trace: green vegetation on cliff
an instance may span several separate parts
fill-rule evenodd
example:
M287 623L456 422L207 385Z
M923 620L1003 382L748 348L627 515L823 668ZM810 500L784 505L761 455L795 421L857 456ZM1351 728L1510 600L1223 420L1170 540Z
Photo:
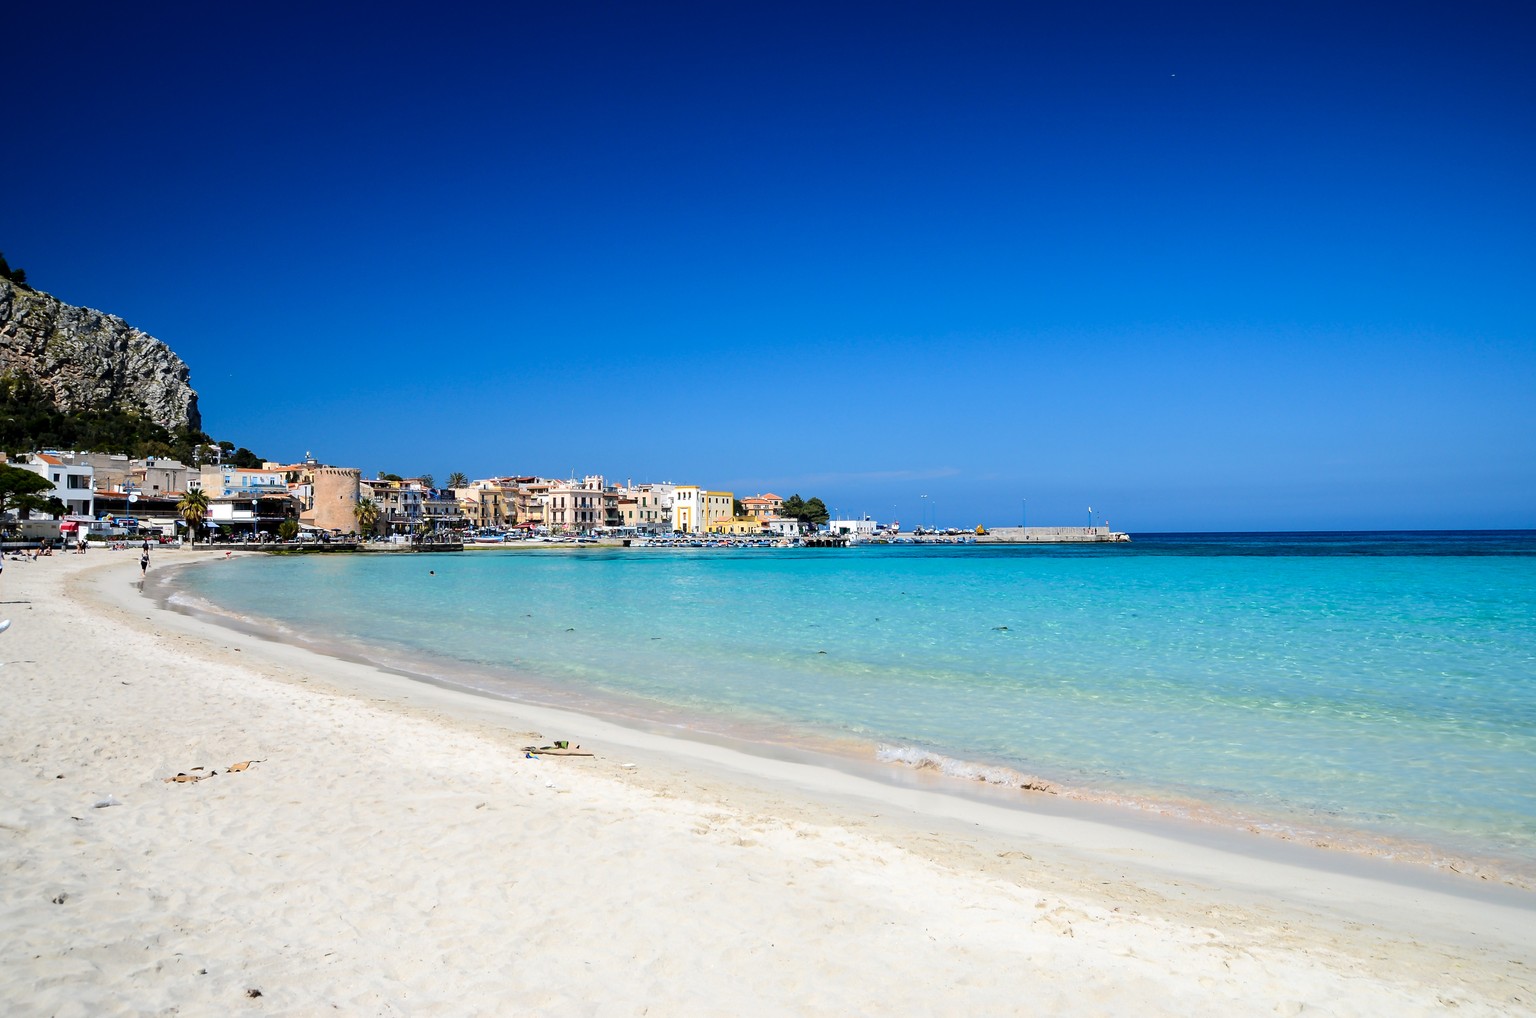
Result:
M194 446L211 442L207 434L186 427L172 431L130 409L102 408L68 413L57 408L51 396L31 378L8 373L0 374L0 448L15 456L40 449L63 449L146 456L171 457L185 463L194 462Z
M9 265L2 252L0 252L0 277L22 286L27 286L27 279L25 270L20 268L13 268Z

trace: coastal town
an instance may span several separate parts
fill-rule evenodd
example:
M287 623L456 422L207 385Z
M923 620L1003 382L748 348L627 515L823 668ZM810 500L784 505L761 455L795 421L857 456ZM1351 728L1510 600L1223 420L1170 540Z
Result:
M235 466L214 446L212 462L190 465L165 457L48 450L1 462L42 479L16 505L22 518L8 524L22 540L218 540L262 545L277 542L316 546L371 544L421 550L496 545L511 542L667 545L708 541L719 544L843 546L871 542L1061 543L1129 540L1107 526L970 529L915 527L903 532L897 520L833 519L822 499L762 492L746 497L702 485L667 481L611 483L600 474L560 479L525 474L473 479L455 472L440 487L431 476L404 477L386 472L366 478L358 468L325 464L308 454L301 462Z

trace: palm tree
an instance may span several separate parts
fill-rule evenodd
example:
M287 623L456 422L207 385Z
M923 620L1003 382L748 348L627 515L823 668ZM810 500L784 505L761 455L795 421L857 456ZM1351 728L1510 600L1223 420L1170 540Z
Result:
M177 505L177 510L188 526L195 544L199 530L207 516L209 505L209 496L201 489L191 489L185 493Z
M466 474L456 471L450 474L447 481L447 488L462 488L469 486L469 481Z
M358 524L360 531L365 537L373 533L374 527L380 512L379 504L369 497L359 498L354 510L354 516Z

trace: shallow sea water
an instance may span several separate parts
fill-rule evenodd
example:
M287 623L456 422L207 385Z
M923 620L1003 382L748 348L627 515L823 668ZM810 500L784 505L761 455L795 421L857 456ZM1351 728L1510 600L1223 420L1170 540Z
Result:
M1536 532L1456 534L1139 535L1131 546L943 547L876 546L842 550L498 550L449 555L329 555L243 558L176 573L173 605L200 606L398 667L506 695L782 742L840 746L868 756L1008 785L1041 778L1065 793L1391 853L1466 860L1528 884L1536 870Z

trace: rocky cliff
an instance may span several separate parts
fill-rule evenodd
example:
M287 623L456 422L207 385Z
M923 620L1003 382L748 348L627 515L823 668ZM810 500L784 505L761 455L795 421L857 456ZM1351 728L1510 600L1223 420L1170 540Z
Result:
M68 414L92 410L134 410L171 431L185 427L201 431L201 420L187 365L161 341L132 327L119 317L62 303L50 295L0 279L0 373L30 378L52 396L56 407Z

